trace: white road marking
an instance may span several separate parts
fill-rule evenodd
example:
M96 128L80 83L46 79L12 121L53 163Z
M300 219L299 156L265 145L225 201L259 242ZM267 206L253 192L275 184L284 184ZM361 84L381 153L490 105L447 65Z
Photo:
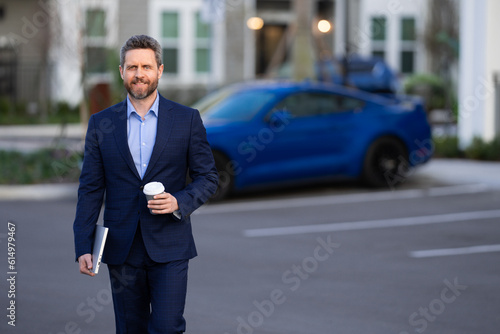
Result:
M215 214L254 211L272 210L279 209L308 207L319 206L324 206L340 204L357 203L380 201L434 197L477 193L486 192L491 190L486 184L471 184L469 185L464 185L444 187L438 187L426 189L418 189L391 191L384 191L352 194L321 196L306 197L283 199L265 200L239 203L211 204L201 207L192 214Z
M456 213L400 218L351 222L345 222L326 224L304 225L284 227L253 229L248 229L243 231L243 235L247 237L263 237L312 233L333 232L372 229L395 227L403 227L421 225L445 223L453 223L463 221L500 218L500 210L490 210L486 211L479 211Z
M439 249L427 250L413 251L409 253L409 256L415 258L427 258L432 257L451 256L456 255L475 254L479 253L500 252L500 243L495 245L486 245L457 248Z

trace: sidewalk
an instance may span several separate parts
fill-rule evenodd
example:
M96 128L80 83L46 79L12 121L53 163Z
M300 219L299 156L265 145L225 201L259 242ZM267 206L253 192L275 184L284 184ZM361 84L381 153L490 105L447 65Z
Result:
M481 161L460 159L431 159L430 162L416 170L415 177L423 176L437 180L443 183L449 183L450 185L473 184L483 184L493 188L500 188L500 162Z
M415 182L424 184L427 187L437 187L445 185L475 185L480 184L492 189L500 189L500 162L488 162L457 159L432 159L429 163L416 169L415 173L409 177ZM0 200L39 200L62 199L77 199L77 194L78 184L53 184L31 185L22 185L14 186L0 185Z

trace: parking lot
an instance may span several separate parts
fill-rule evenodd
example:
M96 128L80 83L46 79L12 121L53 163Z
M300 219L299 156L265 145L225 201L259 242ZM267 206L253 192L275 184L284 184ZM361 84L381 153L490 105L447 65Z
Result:
M455 174L468 171L469 178L457 176L461 182L451 182L451 172L433 170L416 174L396 191L372 190L349 184L327 184L304 188L242 195L222 203L208 205L198 210L192 218L199 256L191 261L186 313L187 333L266 333L306 334L317 333L370 333L374 334L437 333L497 333L500 322L499 254L500 236L500 188L494 179L487 183L461 163L454 166ZM0 213L4 220L0 233L2 245L6 244L8 220L16 224L16 327L10 326L6 316L0 325L1 333L114 333L113 312L106 268L95 279L80 275L73 258L72 224L76 202L72 197L64 200L34 201L0 201ZM6 280L2 280L0 300L7 315L9 284ZM0 267L8 275L6 247L2 246L4 254L0 259ZM496 167L480 165L490 171ZM435 161L431 168L445 162Z

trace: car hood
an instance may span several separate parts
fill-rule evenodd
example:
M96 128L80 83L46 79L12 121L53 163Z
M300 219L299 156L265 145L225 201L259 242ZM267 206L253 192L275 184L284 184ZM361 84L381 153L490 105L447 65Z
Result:
M244 127L248 125L248 122L237 122L229 120L223 120L215 119L217 120L210 119L206 119L208 120L203 119L203 123L208 133L209 132L227 132L235 130L233 129Z

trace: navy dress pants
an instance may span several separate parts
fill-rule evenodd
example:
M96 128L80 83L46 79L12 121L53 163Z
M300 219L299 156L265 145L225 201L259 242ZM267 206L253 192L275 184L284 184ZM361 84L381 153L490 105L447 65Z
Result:
M188 260L182 260L163 263L156 263L147 255L139 225L132 246L125 263L121 265L108 265L111 283L115 316L116 334L176 334L185 332L185 320L183 316L186 296L187 284Z

